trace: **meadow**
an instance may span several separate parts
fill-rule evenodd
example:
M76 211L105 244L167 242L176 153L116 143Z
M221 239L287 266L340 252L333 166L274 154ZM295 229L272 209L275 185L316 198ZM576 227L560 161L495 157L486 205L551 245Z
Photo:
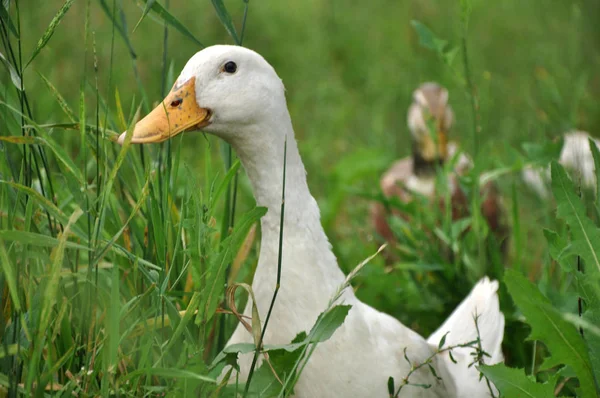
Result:
M381 243L368 219L370 202L380 200L379 177L394 159L410 154L411 144L405 118L413 90L424 81L436 81L448 88L457 121L450 134L474 160L475 168L462 183L474 194L478 175L489 173L500 186L512 231L508 259L501 260L496 247L488 247L486 230L477 215L468 220L470 231L464 236L450 223L443 224L432 243L419 227L438 223L444 216L417 205L408 210L420 218L418 225L396 224L397 232L407 238L398 250L412 254L392 266L376 255L351 283L359 298L426 336L434 330L482 275L505 280L499 294L507 323L503 349L508 367L481 368L505 397L518 396L506 380L512 380L532 396L596 396L600 379L600 262L599 208L594 192L580 192L577 179L569 180L559 166L553 165L553 198L542 200L520 181L520 172L527 164L545 165L557 157L561 134L571 129L600 133L600 3L594 0L542 3L508 0L492 3L479 0L345 1L308 0L300 2L228 0L224 1L4 0L1 8L0 139L0 396L160 396L234 396L235 392L214 382L221 368L235 356L221 351L237 320L227 313L223 283L250 282L257 263L261 209L257 210L247 178L230 148L213 136L189 132L158 146L119 146L113 140L164 98L187 60L203 47L218 43L241 44L260 53L274 66L285 85L288 104L311 190L321 209L322 222L342 269L348 273L377 250ZM248 396L285 396L265 368L259 368ZM457 255L452 263L438 255L449 246ZM248 296L239 292L232 301L241 309Z

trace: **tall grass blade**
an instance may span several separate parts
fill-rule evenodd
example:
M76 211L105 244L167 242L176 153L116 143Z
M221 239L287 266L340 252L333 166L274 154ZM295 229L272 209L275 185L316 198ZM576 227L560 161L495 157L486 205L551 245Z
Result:
M163 368L155 367L151 368L139 369L129 373L125 377L120 378L120 382L125 382L141 375L147 375L158 376L167 378L184 379L189 379L196 380L213 384L216 384L216 380L212 378L189 371L171 368Z
M50 23L48 27L42 36L39 40L35 49L32 55L29 60L26 64L24 69L34 60L39 53L46 45L54 33L55 30L58 26L65 15L71 7L74 1L75 0L66 0L62 7L59 10Z
M70 121L72 123L76 123L75 115L69 106L66 101L51 82L42 74L38 73L41 78L57 101L59 105Z
M19 191L28 195L29 199L33 199L48 212L52 216L56 218L59 222L64 223L68 222L69 219L62 210L61 210L48 199L32 188L16 183L4 180L0 180L0 185L7 185ZM73 233L75 233L77 237L87 243L87 235L80 228L73 224L71 227Z
M9 29L13 35L19 38L19 33L18 33L16 28L9 15L7 9L2 5L0 5L0 20L4 22L8 25Z
M241 45L241 42L234 25L231 17L224 4L222 0L211 0L218 17L221 22L224 26L227 31L237 45Z
M22 90L22 83L21 78L19 74L13 65L6 59L4 55L0 52L0 60L2 63L7 69L9 73L11 80L13 84L18 90Z
M21 305L20 303L17 276L17 272L14 268L9 258L1 236L0 237L0 269L2 269L3 274L3 278L6 282L8 286L8 290L12 301L12 306L17 312L21 312ZM0 231L1 233L6 231Z
M134 61L137 57L137 56L132 44L127 33L126 27L119 22L116 17L116 9L112 14L109 7L105 0L99 0L101 7L111 21L113 25L117 30L123 39L123 40L129 51L129 53Z
M60 240L51 236L41 234L32 232L18 230L14 229L15 230L0 230L0 239L8 241L17 242L26 245L30 245L42 247L56 247L60 242ZM67 240L64 244L68 248L82 250L89 250L88 247Z
M174 28L185 36L192 40L196 44L203 49L204 46L183 24L166 10L161 4L156 1L149 7L152 12L166 23ZM147 3L151 0L139 0L143 3Z
M139 20L136 24L133 30L133 32L135 32L142 21L150 11L152 7L156 0L147 0L147 1L143 10L142 15Z
M30 394L35 376L38 375L37 368L39 362L41 358L44 345L45 336L49 328L50 322L53 312L53 307L56 302L57 294L59 287L60 271L62 267L66 246L67 239L71 228L84 212L78 207L69 218L64 230L60 237L58 246L54 249L51 257L52 263L48 271L47 280L42 297L43 301L40 310L39 327L36 333L35 343L29 368L26 387Z

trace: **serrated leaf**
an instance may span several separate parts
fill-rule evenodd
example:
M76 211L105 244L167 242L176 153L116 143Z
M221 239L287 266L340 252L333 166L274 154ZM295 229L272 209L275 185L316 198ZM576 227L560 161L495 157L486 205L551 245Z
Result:
M157 1L153 1L150 7L150 11L155 15L184 35L201 47L205 46L178 20L171 14ZM145 5L152 0L137 0Z
M548 244L550 254L553 259L558 262L562 269L566 272L574 272L573 262L569 262L576 255L573 251L569 241L566 237L561 236L554 231L547 229L543 229L544 235Z
M214 8L221 22L224 26L227 31L237 45L241 44L231 17L226 8L222 0L211 0Z
M579 333L571 324L555 313L548 299L530 282L525 277L513 270L506 269L504 280L513 299L526 318L532 330L529 339L543 341L552 354L551 359L543 365L547 367L548 363L557 364L564 364L569 366L576 372L581 388L582 397L596 397L596 388L587 347Z
M556 377L551 378L547 383L537 383L526 376L522 369L510 368L501 363L493 366L480 366L479 369L498 389L504 398L545 398L554 396L554 387L556 383Z
M554 160L551 167L552 188L557 204L557 215L566 221L570 228L573 235L571 243L573 252L578 253L584 259L587 266L585 270L593 275L600 275L600 230L586 214L585 206L582 201L575 192L574 186L563 167Z
M42 36L39 40L35 49L32 55L27 63L26 62L25 68L32 62L39 53L46 45L63 18L72 5L75 0L66 0L65 2L51 21L48 27Z
M578 292L585 302L583 315L580 317L571 316L582 323L576 326L582 327L586 332L584 337L589 353L592 366L596 371L594 374L597 385L600 383L599 377L600 373L600 285L598 277L592 278L579 272L575 272Z
M19 90L21 90L21 86L22 84L21 79L18 73L11 63L7 60L1 52L0 53L0 60L2 63L7 69L9 73L12 82L15 87Z

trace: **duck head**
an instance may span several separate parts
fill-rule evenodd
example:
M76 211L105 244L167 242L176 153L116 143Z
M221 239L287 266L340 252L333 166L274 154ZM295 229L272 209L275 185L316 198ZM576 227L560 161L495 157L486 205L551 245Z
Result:
M218 136L232 144L244 139L249 131L259 129L264 122L279 117L282 112L287 115L283 84L272 67L258 54L251 50L236 46L218 45L203 49L194 55L187 63L166 98L152 111L135 125L131 142L140 144L162 142L183 132L200 129ZM126 136L126 131L119 136L118 143L123 143Z
M448 102L448 92L444 87L432 82L421 84L413 93L413 100L408 112L408 126L410 130L414 144L414 155L419 157L427 162L442 161L446 159L447 155L447 136L448 132L452 126L454 117L452 110Z

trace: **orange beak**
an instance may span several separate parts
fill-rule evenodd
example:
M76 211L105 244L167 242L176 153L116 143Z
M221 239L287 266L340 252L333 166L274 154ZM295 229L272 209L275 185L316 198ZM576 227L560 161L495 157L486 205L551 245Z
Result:
M199 129L208 125L210 116L210 111L199 106L196 101L195 88L195 76L179 86L175 84L165 100L135 125L132 138L130 143L156 143L164 141L180 133L191 130ZM123 132L118 138L118 142L123 145L127 132Z

